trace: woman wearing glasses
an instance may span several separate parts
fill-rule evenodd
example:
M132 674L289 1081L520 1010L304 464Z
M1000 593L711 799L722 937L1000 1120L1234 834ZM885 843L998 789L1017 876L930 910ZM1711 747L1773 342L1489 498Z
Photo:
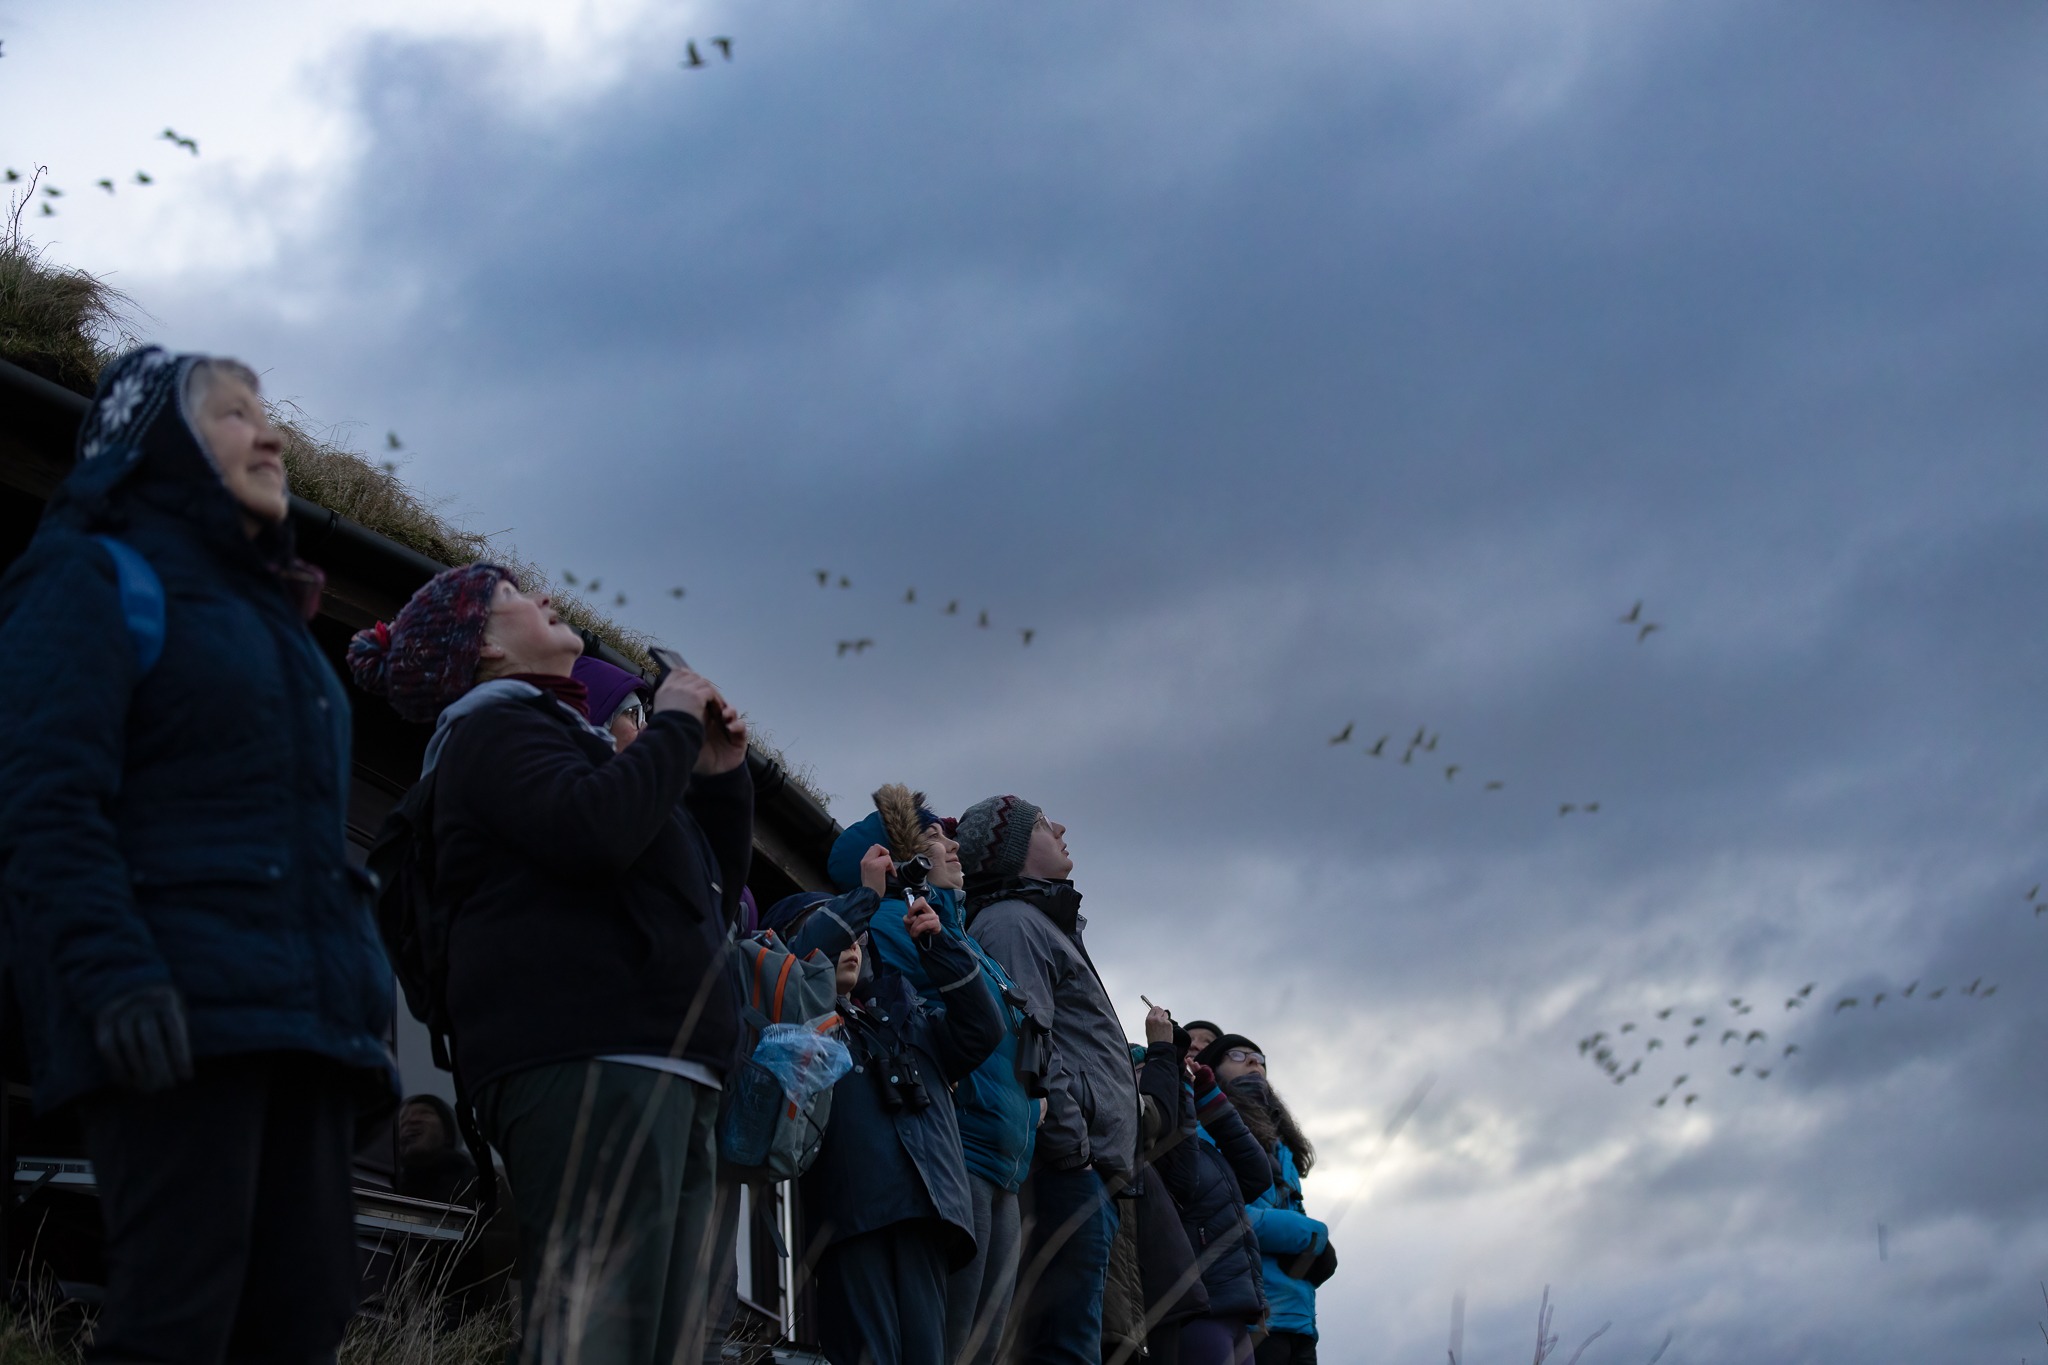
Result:
M571 674L587 691L587 714L592 723L612 734L616 752L622 752L636 740L651 716L652 689L642 678L587 654L574 661Z

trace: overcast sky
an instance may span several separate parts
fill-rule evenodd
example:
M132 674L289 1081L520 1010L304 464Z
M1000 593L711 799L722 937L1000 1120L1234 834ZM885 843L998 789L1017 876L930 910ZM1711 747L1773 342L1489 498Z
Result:
M312 419L375 451L396 430L408 480L531 561L629 594L618 618L681 647L856 819L879 782L910 781L946 810L1016 791L1068 824L1095 953L1136 1034L1140 993L1253 1036L1324 1155L1307 1189L1343 1260L1320 1305L1328 1361L1441 1361L1460 1290L1471 1362L1526 1359L1546 1284L1564 1351L1610 1320L1585 1362L1714 1362L2039 1360L2048 1251L2046 934L2027 893L2045 880L2048 327L2048 10L2034 4L1699 0L1137 0L1131 4L386 2L345 6L0 1L0 162L49 165L58 215L28 220L52 260L111 274L166 344L242 355ZM1576 1044L1598 1031L1625 1073L1616 1084Z

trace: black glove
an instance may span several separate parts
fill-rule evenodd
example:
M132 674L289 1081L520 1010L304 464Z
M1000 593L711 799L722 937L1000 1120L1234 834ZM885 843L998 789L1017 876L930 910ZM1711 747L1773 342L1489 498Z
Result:
M193 1067L184 1011L175 987L167 984L145 988L113 1001L99 1012L94 1025L95 1045L115 1084L143 1094L160 1092L192 1077Z
M1337 1256L1333 1245L1326 1242L1321 1251L1301 1258L1293 1265L1284 1268L1292 1277L1303 1280L1312 1286L1320 1286L1333 1276L1337 1267Z

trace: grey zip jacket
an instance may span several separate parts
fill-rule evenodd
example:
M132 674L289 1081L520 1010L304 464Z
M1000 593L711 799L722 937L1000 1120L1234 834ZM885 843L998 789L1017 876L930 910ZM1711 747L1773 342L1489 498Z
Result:
M971 895L967 926L972 937L998 962L1028 999L1030 1014L1050 1032L1051 1052L1045 1072L1048 1111L1037 1135L1036 1165L1063 1171L1092 1164L1107 1182L1127 1179L1134 1170L1138 1120L1137 1085L1123 1028L1083 943L1086 920L1079 915L1080 896L1070 882L1012 879Z

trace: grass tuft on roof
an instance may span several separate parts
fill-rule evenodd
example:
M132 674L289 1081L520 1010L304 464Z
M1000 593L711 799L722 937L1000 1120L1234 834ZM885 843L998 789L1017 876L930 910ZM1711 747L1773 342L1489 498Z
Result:
M269 411L286 440L284 455L291 491L446 566L488 561L512 569L526 588L546 587L560 617L618 651L643 671L652 666L646 650L653 638L609 619L577 596L560 589L508 547L494 547L488 537L457 526L390 469L345 446L336 435L321 435L296 404L272 403ZM51 265L22 232L18 207L0 236L0 358L89 398L105 363L142 343L133 329L137 305L97 275ZM829 811L829 800L808 768L799 768L761 738L753 745L780 765L791 781Z

